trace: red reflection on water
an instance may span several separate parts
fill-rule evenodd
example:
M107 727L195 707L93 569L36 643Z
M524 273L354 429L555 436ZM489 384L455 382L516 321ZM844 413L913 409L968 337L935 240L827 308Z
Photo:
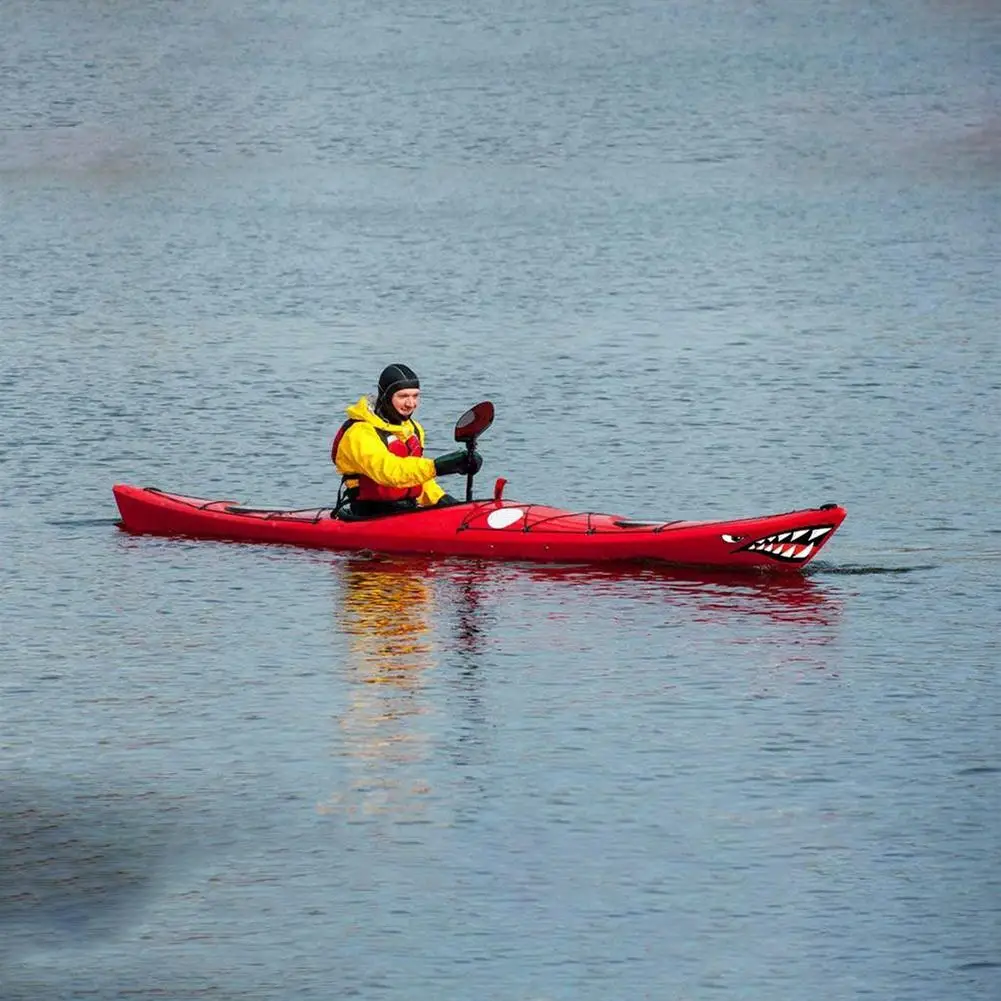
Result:
M381 638L386 658L412 648L415 631L428 632L430 604L439 618L452 618L455 639L462 648L474 651L489 625L490 613L503 602L505 593L524 595L526 588L550 585L545 596L551 599L606 597L649 604L662 602L677 612L686 612L697 621L724 621L746 615L767 617L777 622L827 626L839 618L842 603L840 590L799 574L766 574L634 564L570 565L500 563L420 557L353 556L335 563L346 591L345 600L348 613L341 625L352 635L366 634Z
M529 572L543 580L555 570L556 574L551 578L574 587L589 588L623 597L631 596L643 601L662 600L674 606L690 608L697 613L697 620L726 619L741 615L764 616L778 621L808 624L830 624L840 614L841 600L830 589L801 574L779 574L736 572L723 570L624 565L606 565L595 568L566 567L558 568L533 568Z

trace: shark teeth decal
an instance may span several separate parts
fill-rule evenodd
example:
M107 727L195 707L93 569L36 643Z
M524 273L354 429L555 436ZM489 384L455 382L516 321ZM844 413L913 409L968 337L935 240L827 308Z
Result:
M739 551L762 553L780 562L802 562L809 558L820 544L820 540L833 530L833 526L815 526L786 531L755 540L740 547ZM735 541L734 536L721 536L726 543Z

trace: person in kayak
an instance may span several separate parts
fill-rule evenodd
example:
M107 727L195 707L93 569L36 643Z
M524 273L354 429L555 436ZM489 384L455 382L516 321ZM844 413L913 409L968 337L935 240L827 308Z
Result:
M374 517L426 507L459 503L437 484L435 476L476 473L483 462L477 451L458 450L433 459L424 456L425 431L413 417L420 403L420 382L415 372L405 364L395 363L386 367L380 376L374 408L365 395L347 409L347 419L335 435L330 456L343 478L335 512L349 511L354 517Z

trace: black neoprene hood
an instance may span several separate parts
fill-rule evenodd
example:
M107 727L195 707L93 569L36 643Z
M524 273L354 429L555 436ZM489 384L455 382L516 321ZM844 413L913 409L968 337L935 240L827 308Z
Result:
M417 374L408 366L402 363L393 363L384 369L379 378L379 393L376 405L375 412L394 423L399 423L402 418L392 405L392 397L396 392L406 389L417 389L421 387Z

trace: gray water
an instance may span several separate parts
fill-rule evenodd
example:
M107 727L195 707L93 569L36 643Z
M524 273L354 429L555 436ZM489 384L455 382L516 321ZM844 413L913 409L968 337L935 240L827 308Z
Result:
M0 713L0 998L556 999L992 999L1001 996L1000 392L1001 388L1001 10L991 1L577 0L136 4L0 1ZM114 481L298 508L330 502L338 486L326 452L343 410L394 359L421 373L431 449L447 450L453 419L473 401L492 398L499 417L483 441L483 489L503 474L510 497L650 518L732 517L842 502L850 516L807 578L788 580L405 560L124 536L115 526Z

